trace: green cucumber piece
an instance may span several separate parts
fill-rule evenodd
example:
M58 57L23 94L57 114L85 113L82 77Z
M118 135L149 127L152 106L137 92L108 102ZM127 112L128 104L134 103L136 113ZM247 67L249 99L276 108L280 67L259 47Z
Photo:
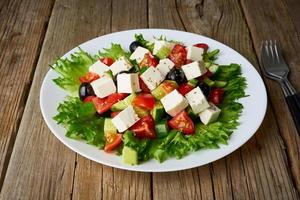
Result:
M204 62L204 66L207 68L208 68L213 64L210 62Z
M106 76L113 79L113 75L111 70L104 72L104 76Z
M141 118L146 116L149 115L149 111L143 108L136 106L133 107L133 108L138 116Z
M214 74L219 70L219 66L215 64L212 65L208 68L210 72L212 72Z
M165 80L164 82L160 84L157 88L152 91L151 94L158 100L162 99L162 98L170 92L172 91L167 91L164 89L168 83L168 87L167 85L168 89L169 87L173 87L175 90L178 86L177 83L174 81L169 80Z
M213 81L207 77L203 80L204 82L204 84L205 82L208 86L213 87L215 83L214 81Z
M112 120L111 118L105 118L104 123L104 131L105 135L116 134L117 132L117 130L115 126L113 125Z
M169 132L167 121L165 120L158 122L155 126L156 133L158 138L162 138L168 135L168 130Z
M171 50L169 47L165 46L166 47L163 47L154 55L160 59L164 59L165 58L170 54Z
M136 96L135 92L134 94L133 92L132 94L128 96L124 99L118 102L113 105L112 104L111 111L114 112L124 110L126 108L130 105L131 105L131 103Z
M152 109L150 113L155 121L157 122L157 121L161 120L165 113L164 107L163 106L160 101L157 101L153 109Z
M196 79L192 79L188 81L188 84L194 87L196 87L198 83L198 80Z
M215 81L215 82L214 86L217 87L224 87L228 84L227 83L226 81Z
M197 115L193 112L191 107L190 106L187 108L187 112L190 117L193 121L197 120L199 116Z
M138 155L137 151L129 147L125 146L124 147L122 151L123 162L130 165L137 165L138 163Z
M142 74L150 67L142 66L139 71L140 74Z

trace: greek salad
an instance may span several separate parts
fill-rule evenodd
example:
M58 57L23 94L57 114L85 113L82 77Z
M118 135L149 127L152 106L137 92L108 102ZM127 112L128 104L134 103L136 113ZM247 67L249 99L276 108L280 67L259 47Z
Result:
M58 114L54 116L54 120L65 127L67 137L85 141L89 144L94 145L108 153L122 155L124 164L135 165L153 158L161 162L171 157L181 158L193 151L208 148L218 148L220 144L226 144L232 132L239 124L238 120L243 108L237 100L245 96L246 81L241 72L240 65L232 63L225 65L216 64L216 60L219 53L218 49L211 50L207 44L203 43L189 45L173 40L168 40L163 36L149 40L145 39L142 34L136 34L134 40L129 47L130 52L125 50L118 44L111 44L111 47L100 50L97 55L92 56L80 49L67 59L59 58L52 67L60 76L53 80L58 86L69 92L69 96L58 106Z

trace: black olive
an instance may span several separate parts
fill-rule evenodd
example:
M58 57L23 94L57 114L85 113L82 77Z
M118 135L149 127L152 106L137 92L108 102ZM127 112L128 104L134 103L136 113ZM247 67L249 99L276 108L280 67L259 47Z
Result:
M91 85L89 84L91 83L81 83L81 84L79 88L79 96L82 101L88 96L95 96L94 90L93 89Z
M211 88L205 83L203 82L199 82L199 86L205 96L208 98L208 97L210 93Z
M133 52L135 51L137 47L141 46L139 42L137 41L135 41L131 43L129 47L130 51Z
M184 72L183 73L182 69L178 68L174 68L168 73L166 78L169 80L171 80L175 81L179 84L186 82L186 78Z

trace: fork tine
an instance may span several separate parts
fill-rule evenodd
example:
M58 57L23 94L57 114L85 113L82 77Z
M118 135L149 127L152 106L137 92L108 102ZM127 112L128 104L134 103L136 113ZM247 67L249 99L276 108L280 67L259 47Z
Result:
M269 46L268 41L263 41L262 48L261 59L263 66L265 69L265 71L267 71L266 68L271 65L270 60L271 59L267 59L270 57Z
M282 53L280 46L280 44L276 42L275 47L277 51L278 61L280 63L284 63L285 65L285 60Z

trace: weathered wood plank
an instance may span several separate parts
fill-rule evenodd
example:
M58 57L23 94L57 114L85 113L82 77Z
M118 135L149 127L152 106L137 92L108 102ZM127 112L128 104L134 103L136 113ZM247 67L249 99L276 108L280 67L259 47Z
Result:
M143 173L133 172L111 168L112 167L103 166L97 163L88 160L78 155L74 184L73 195L73 199L100 199L98 198L107 199L151 199L151 178L149 173ZM148 26L147 17L144 13L147 13L147 2L138 0L132 1L129 0L125 1L112 1L111 4L108 0L104 5L106 5L105 9L107 13L107 22L112 26L110 27L102 25L98 26L102 29L102 34L129 29L140 28L144 28ZM101 7L103 3L99 2L94 5ZM131 12L124 12L125 10Z
M72 197L73 179L74 175L76 154L66 147L54 137L45 124L40 112L39 103L39 96L40 86L45 75L48 70L48 64L53 62L53 59L77 45L102 33L102 31L106 26L110 14L102 4L96 7L97 1L84 1L62 0L56 2L54 7L49 26L35 73L33 82L19 130L1 193L0 199L68 199ZM77 190L81 186L76 183ZM93 165L90 170L93 174L93 169ZM76 175L80 176L78 170ZM79 167L83 164L79 162ZM95 179L100 176L94 176Z
M270 198L277 199L295 199L298 197L289 176L288 167L285 162L285 153L281 146L281 142L275 120L271 109L269 107L267 116L264 124L256 134L257 135L239 150L224 159L211 164L210 175L207 179L212 180L213 188L209 187L207 191L200 187L201 194L213 191L214 198L219 199L266 199ZM253 52L250 35L238 1L177 1L177 6L181 20L186 30L210 36L235 48L248 58L251 62L257 66L256 56ZM167 183L171 184L172 176L177 176L176 173L167 176L164 174L153 175L153 182L156 187L153 192L154 199L172 199L172 197L167 197L159 191L174 191ZM175 195L179 198L184 195L185 198L190 196L189 191L181 188L181 191L175 191ZM169 7L171 3L164 2L160 2L159 6L164 8ZM161 22L167 24L171 24L169 28L174 28L174 20L172 17L170 22ZM151 0L149 3L149 9L155 11L158 6L151 6ZM166 19L169 14L166 8L164 14L161 18ZM161 20L155 20L155 27L159 26ZM269 136L271 130L273 130L272 136ZM151 15L149 15L149 22L151 22ZM163 13L159 9L157 12ZM153 16L158 15L153 12ZM191 185L195 185L191 180Z
M0 189L4 178L16 135L23 112L30 85L31 85L32 73L34 71L36 62L45 33L45 28L47 25L50 15L52 9L53 1L22 1L1 1L0 5L0 76L1 81L0 84L0 139Z
M292 4L287 8L283 1L254 1L250 3L249 1L242 1L242 6L245 13L245 16L250 29L257 55L261 54L260 53L261 40L274 39L280 42L283 49L284 55L291 71L290 75L290 79L298 92L300 91L300 83L299 79L300 73L299 67L300 61L299 55L300 49L300 44L299 31L297 33L299 17L297 22L295 21L293 16L297 15L294 10L291 9L291 5L295 8L300 6L300 2L293 1L295 5ZM282 137L286 145L285 149L288 154L288 163L290 166L292 173L292 177L296 184L298 191L300 191L300 139L297 133L292 119L285 103L284 97L278 84L266 78L266 83L270 99L273 106ZM278 11L280 11L280 15L278 15ZM258 19L264 19L262 20L256 20Z

